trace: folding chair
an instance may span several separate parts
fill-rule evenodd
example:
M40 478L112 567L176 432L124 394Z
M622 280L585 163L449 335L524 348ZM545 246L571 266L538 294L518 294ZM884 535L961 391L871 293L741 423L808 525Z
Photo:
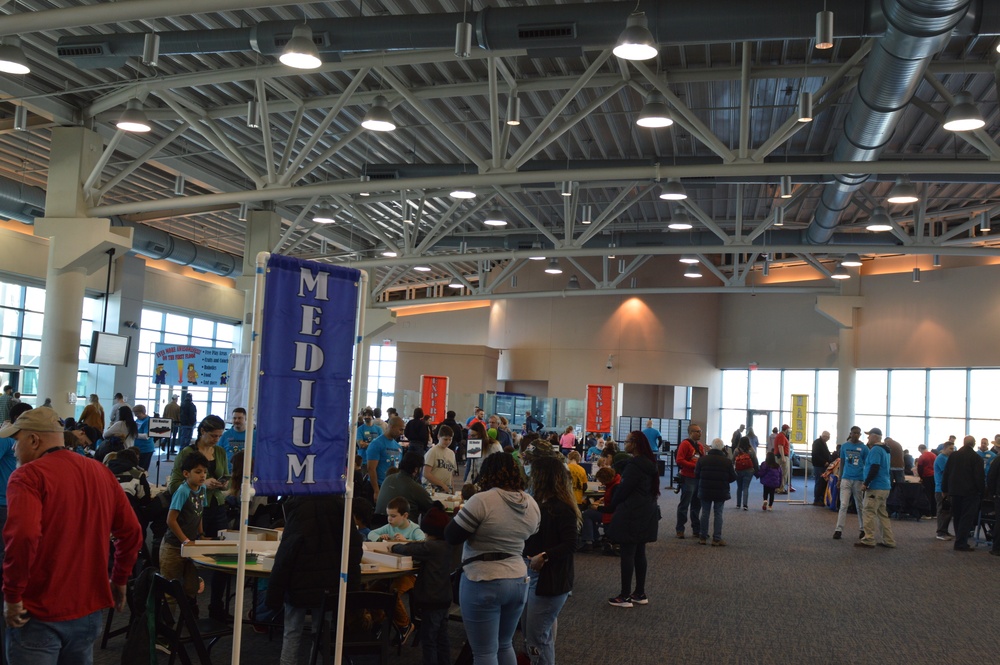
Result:
M993 498L984 498L981 503L979 517L974 535L975 544L977 547L981 544L992 546L996 524L996 507Z
M154 604L156 615L156 636L166 640L171 650L169 665L173 664L174 658L178 656L182 665L194 665L184 645L193 646L199 665L212 665L210 648L223 637L233 635L233 626L209 619L198 619L190 600L184 593L180 580L168 580L157 572L153 581ZM171 608L176 610L178 617L176 621L171 620ZM174 601L170 604L168 597Z

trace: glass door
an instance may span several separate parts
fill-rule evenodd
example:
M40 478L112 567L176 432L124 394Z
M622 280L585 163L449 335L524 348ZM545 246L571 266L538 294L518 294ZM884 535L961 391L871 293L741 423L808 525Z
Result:
M766 449L768 437L771 429L771 412L758 410L748 410L746 420L748 430L752 429L758 440L758 448L756 452L758 460L763 461L766 455Z

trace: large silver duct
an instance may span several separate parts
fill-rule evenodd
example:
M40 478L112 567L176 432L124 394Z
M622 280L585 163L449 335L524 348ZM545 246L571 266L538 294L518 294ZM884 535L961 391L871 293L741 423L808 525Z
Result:
M632 11L645 11L651 30L659 43L706 43L811 37L815 29L815 10L804 11L800 0L773 0L763 12L759 4L742 0L710 0L701 3L619 2L511 7L489 7L478 12L307 19L319 52L331 55L378 50L454 49L456 24L464 20L472 24L474 45L485 50L527 49L533 56L580 54L584 48L607 48L614 45ZM265 55L278 56L291 37L292 29L302 21L266 21L247 28L168 32L160 33L160 55L255 51ZM60 37L56 54L82 68L121 67L129 57L142 55L143 33L142 32ZM852 37L881 32L877 0L827 0L827 7L836 13L837 37Z
M859 78L856 95L845 119L844 130L834 150L833 162L876 161L889 139L899 119L923 78L932 57L946 45L953 31L967 15L973 2L969 0L883 0L882 5L887 28L883 37L877 41ZM821 195L814 220L805 233L805 242L821 244L829 241L842 213L849 206L853 193L869 178L866 173L835 175L835 182L826 186Z
M118 217L111 217L111 226L127 226L134 229L132 252L155 259L161 259L188 266L197 271L214 273L223 276L237 276L242 270L242 258L198 245L190 241L144 225L128 223ZM30 224L37 218L45 216L45 190L32 186L28 186L0 175L0 216Z

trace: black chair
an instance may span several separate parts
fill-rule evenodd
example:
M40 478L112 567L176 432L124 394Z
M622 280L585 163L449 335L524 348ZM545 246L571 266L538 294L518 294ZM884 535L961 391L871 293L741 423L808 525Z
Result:
M199 665L212 665L210 653L211 647L223 637L232 636L233 626L207 618L198 619L191 602L184 592L180 580L168 580L157 572L153 581L154 604L156 615L156 636L165 640L171 649L170 665L177 656L183 665L193 665L185 645L193 646ZM178 615L176 621L172 620L171 608L175 609ZM175 602L170 603L168 598Z
M371 591L347 592L346 603L346 612L348 620L359 616L365 611L376 617L381 613L382 620L369 629L349 630L345 627L343 642L343 655L378 655L380 664L388 664L390 644L390 637L393 631L392 616L396 600L395 594ZM335 628L335 623L331 622L330 630L324 630L320 627L314 627L316 640L310 665L316 665L322 647L325 652L324 662L331 662L332 658L329 653L329 637ZM328 612L336 612L337 593L329 593L325 595L321 614L325 618Z
M975 532L975 545L984 544L991 547L995 536L997 513L995 504L993 498L984 498L981 503L979 517Z

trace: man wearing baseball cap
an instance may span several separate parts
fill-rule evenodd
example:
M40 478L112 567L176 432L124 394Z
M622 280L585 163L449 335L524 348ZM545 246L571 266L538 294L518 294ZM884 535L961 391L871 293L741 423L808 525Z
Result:
M862 488L865 492L863 504L863 523L864 537L855 543L855 547L873 548L877 545L894 549L896 546L886 504L891 487L890 468L890 455L882 440L882 432L880 428L874 427L867 431L869 450L865 463ZM881 531L881 540L876 543L876 531Z
M99 632L103 610L108 607L124 608L126 583L142 542L140 527L120 485L105 466L64 448L63 424L55 410L40 406L21 415L14 423L0 430L0 437L14 437L18 467L10 476L7 491L9 514L3 533L6 549L3 571L4 616L7 627L7 652L9 663L39 662L39 658L90 665L93 661L93 643ZM114 565L109 585L108 576L108 544L111 534L116 538Z

